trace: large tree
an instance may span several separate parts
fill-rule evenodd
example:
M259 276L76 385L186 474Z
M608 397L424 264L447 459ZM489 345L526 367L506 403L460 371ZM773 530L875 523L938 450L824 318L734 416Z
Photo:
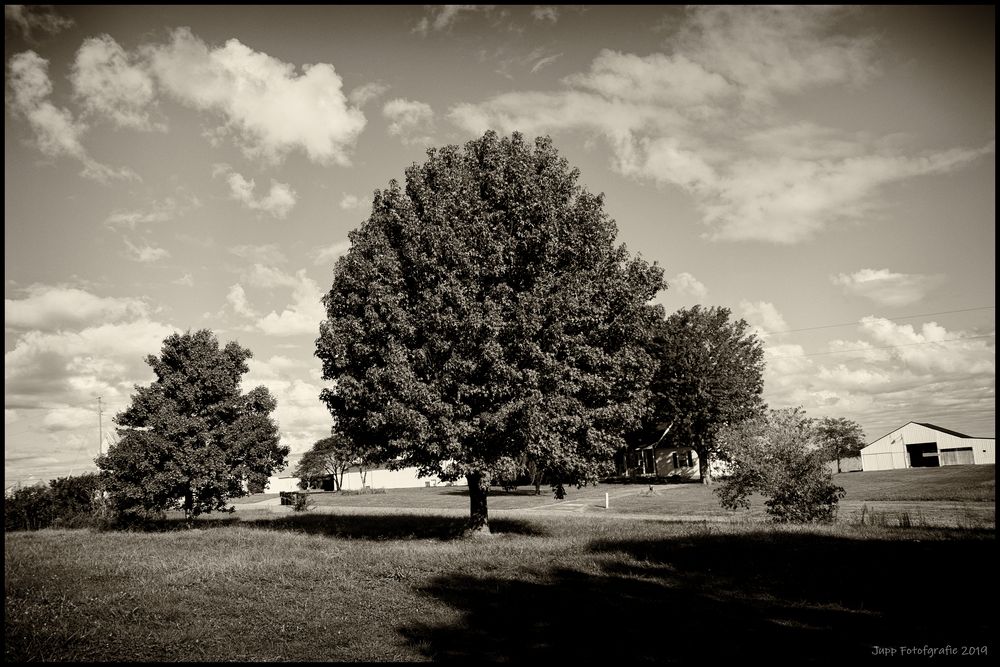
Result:
M743 319L732 320L729 308L696 306L679 310L660 323L650 348L659 365L651 384L652 396L645 428L641 430L647 440L669 445L692 447L698 454L701 480L705 485L712 482L711 464L721 450L717 435L719 428L761 415L766 408L762 399L764 363L762 344Z
M342 430L353 438L374 444L382 459L451 481L465 476L470 487L470 531L488 534L487 498L492 479L527 457L560 481L583 484L605 474L626 429L634 427L645 400L654 363L643 344L663 308L647 304L664 285L660 268L632 256L616 240L616 225L603 210L603 197L586 191L547 137L528 142L518 133L500 139L493 131L465 145L429 150L427 161L407 168L405 188L394 181L375 194L370 219L350 234L351 250L337 262L317 345L324 378L335 383L321 395Z
M334 491L342 490L344 475L350 467L358 467L361 471L366 463L363 450L343 435L334 430L331 435L316 442L301 458L294 472L295 476L300 477L307 486L325 478L333 481Z
M260 385L245 394L241 393L241 376L249 371L246 362L253 354L233 341L221 349L215 335L207 329L193 333L173 334L165 338L160 356L150 355L146 359L157 379L148 386L137 386L129 407L115 417L119 439L97 462L114 506L124 515L144 516L170 509L182 509L189 520L201 513L225 509L229 498L247 495L248 486L261 486L272 473L284 466L289 449L279 444L278 428L270 415L277 404L266 388Z
M816 423L817 439L827 461L837 461L837 472L841 473L841 459L859 456L861 449L866 446L864 431L860 424L852 420L845 418L824 417Z

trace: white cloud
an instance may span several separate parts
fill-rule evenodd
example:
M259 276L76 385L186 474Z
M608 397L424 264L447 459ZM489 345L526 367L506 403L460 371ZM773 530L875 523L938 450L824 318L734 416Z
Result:
M251 49L233 38L222 47L212 49L185 27L173 31L171 42L167 45L145 47L145 53L160 86L182 103L223 116L227 130L234 134L246 154L273 162L281 161L292 150L301 150L315 163L348 165L355 141L365 125L365 116L359 109L350 106L342 90L342 81L332 65L323 63L304 66L298 75L295 66Z
M172 284L188 287L193 287L195 283L192 274L186 273L178 279L172 281Z
M281 251L276 244L254 245L243 244L229 248L229 252L243 259L262 264L280 264L286 262L287 258Z
M20 421L21 417L17 410L5 409L5 425L11 424Z
M351 247L351 242L347 240L334 243L328 246L322 247L314 251L314 263L317 265L331 263L342 255L347 253Z
M847 293L866 297L882 305L893 306L907 305L922 300L927 291L942 281L943 276L934 276L894 273L887 269L863 269L851 274L839 274L830 278L833 284L843 287Z
M669 279L668 283L672 289L676 290L686 295L691 296L698 300L702 300L707 296L708 292L707 287L691 274L686 272L682 272Z
M242 203L246 208L266 213L276 218L281 219L285 218L297 202L297 195L290 185L271 180L271 188L267 195L261 196L255 195L256 184L253 179L248 180L237 172L231 171L225 176L230 189L230 197Z
M741 315L750 324L755 327L755 334L764 339L769 335L787 330L788 327L783 317L773 304L765 301L753 302L742 300L739 305Z
M993 140L980 148L956 148L904 153L887 138L820 126L807 120L777 114L772 106L779 97L793 97L822 86L863 86L876 75L874 40L860 33L837 33L837 24L852 9L812 7L696 7L686 10L685 19L671 42L672 53L633 54L604 49L586 71L565 77L562 90L542 92L518 91L502 93L477 104L463 103L449 108L448 118L465 130L479 135L487 129L536 135L579 130L601 138L609 145L612 167L622 175L684 189L693 196L710 240L800 243L839 223L869 221L887 187L905 180L954 171L995 150Z
M35 284L25 289L27 296L22 299L5 299L5 329L51 331L148 316L148 308L144 301L134 298L101 297L79 288Z
M531 14L537 21L549 21L553 23L556 23L559 17L559 9L555 6L543 6L537 5L533 7Z
M48 73L48 61L31 50L13 56L8 63L8 84L12 93L10 103L13 110L27 120L33 131L37 148L48 157L56 158L65 156L75 158L83 164L82 176L104 183L112 179L138 179L138 175L126 168L115 170L94 160L87 152L80 141L86 129L86 125L74 119L68 110L56 107L48 99L53 89Z
M433 110L427 103L397 98L386 103L383 108L383 115L391 121L388 130L390 135L399 136L405 145L419 144L427 145L433 142L430 135L433 131Z
M339 207L345 210L366 209L371 206L372 202L371 197L360 198L352 194L344 194L344 195L339 203Z
M24 38L33 41L37 31L50 35L54 35L73 26L74 21L57 13L54 7L47 5L5 5L5 21L9 21L18 27Z
M202 205L196 196L188 196L183 201L173 197L167 197L162 200L153 201L147 209L116 210L105 219L105 226L114 229L126 228L132 230L143 225L160 223L168 221L185 214Z
M535 61L530 70L532 74L536 73L545 67L551 64L564 54L559 53L541 57Z
M412 31L425 35L430 31L440 31L448 29L456 22L463 13L482 11L489 11L493 9L494 5L441 5L427 9L430 15L422 18Z
M273 311L257 321L256 327L266 335L280 337L302 335L318 335L320 321L326 318L326 313L321 301L323 294L316 282L306 276L305 270L299 270L294 278L292 301L281 313Z
M48 410L42 420L42 426L45 431L52 432L58 432L79 430L84 425L91 426L96 420L95 410L76 407L62 407Z
M132 243L127 239L123 239L128 251L129 259L142 263L153 263L170 256L170 252L165 249L145 244L137 246Z
M250 306L243 287L238 283L231 286L226 298L235 313L244 317L251 318L255 318L259 317L258 313Z
M766 342L765 399L772 407L803 406L812 417L849 415L864 426L872 438L911 420L961 424L964 416L974 417L984 410L991 411L995 400L995 341L993 337L945 328L931 321L916 326L896 324L887 319L869 316L859 322L859 339L836 339L816 351L808 351L801 345Z
M154 82L146 69L136 63L112 37L106 35L86 39L77 52L71 76L76 97L87 112L92 115L107 117L118 126L140 130L166 130L164 125L151 121L148 110L155 102Z
M132 321L86 326L77 330L62 330L49 332L38 330L28 331L19 337L10 351L5 353L5 403L10 408L62 407L92 403L95 396L102 395L107 405L124 407L135 385L150 382L153 373L144 362L145 356L158 352L165 337L174 332L173 327L143 318Z
M348 98L351 103L358 107L362 107L368 102L380 97L389 90L389 86L379 82L371 82L361 85L355 88L349 93Z
M270 289L278 287L294 287L298 282L296 277L276 268L259 263L255 263L251 269L243 273L243 281L254 286Z

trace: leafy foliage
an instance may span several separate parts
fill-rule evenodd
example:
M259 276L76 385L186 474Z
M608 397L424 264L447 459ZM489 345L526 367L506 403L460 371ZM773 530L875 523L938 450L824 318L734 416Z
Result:
M304 483L306 488L320 484L331 479L334 492L343 488L343 476L350 467L363 467L366 463L366 450L342 434L334 431L331 436L317 441L301 458L293 474L301 479L300 485Z
M241 376L249 370L246 363L252 352L232 341L221 350L214 334L207 329L193 333L173 334L165 339L160 356L146 357L157 378L149 386L137 386L130 406L115 417L120 440L96 461L113 504L124 518L146 518L170 509L183 509L187 517L226 508L229 498L247 495L247 486L261 486L273 472L283 466L289 449L279 445L278 428L270 416L277 403L262 385L243 395L240 391Z
M711 483L710 461L722 450L716 433L725 425L733 425L762 414L766 407L762 400L764 363L762 344L743 319L732 321L729 308L695 306L689 309L681 309L659 324L650 348L659 365L651 383L652 395L646 426L639 434L646 444L657 441L676 446L690 446L698 453L702 482Z
M48 486L38 485L18 489L5 499L5 530L35 530L51 526L72 527L99 525L103 518L103 505L99 475L95 473L87 473L77 476L69 476L50 480Z
M716 491L722 506L727 509L750 508L750 496L756 492L766 497L767 512L775 521L802 523L831 521L835 517L838 503L845 493L843 488L833 484L831 473L826 470L822 454L815 444L817 434L812 422L800 408L772 410L766 416L754 418L723 430L720 437L730 453L732 473Z
M845 418L824 417L816 424L817 438L827 461L836 461L840 473L840 463L842 459L858 456L866 444L863 428L855 421Z
M603 210L603 200L577 185L578 176L545 137L529 145L520 134L501 139L492 131L460 148L454 145L428 151L427 162L407 168L405 188L394 181L375 195L370 219L350 234L352 248L336 265L316 353L323 363L323 377L336 383L321 394L342 431L354 439L371 443L382 459L450 480L469 478L473 529L486 528L486 495L493 477L509 473L525 456L562 481L584 483L608 472L613 452L623 443L621 433L637 424L654 364L643 344L663 309L646 305L664 285L660 268L630 256L624 246L615 246L616 226Z

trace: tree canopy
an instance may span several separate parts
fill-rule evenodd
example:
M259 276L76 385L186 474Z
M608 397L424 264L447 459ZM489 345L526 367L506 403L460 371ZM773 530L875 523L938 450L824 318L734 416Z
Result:
M302 488L326 480L332 480L332 490L337 491L342 489L344 475L350 467L365 465L364 451L341 434L334 431L331 435L316 442L301 458L294 472L295 476L300 477L305 484Z
M351 250L337 262L317 345L324 378L335 383L321 394L342 431L374 446L383 459L453 480L466 476L470 490L471 529L488 533L487 496L493 475L516 467L524 457L544 467L554 479L581 484L609 471L613 453L623 443L621 433L637 424L654 364L644 345L654 322L662 317L662 307L647 304L664 285L661 268L634 257L616 241L617 227L603 210L603 198L578 186L579 173L560 157L548 137L529 143L518 133L500 139L493 131L464 145L429 150L427 161L407 168L404 188L394 181L375 193L370 218L350 234Z
M816 422L817 439L827 460L837 462L837 473L841 472L841 459L859 456L861 451L866 445L865 435L862 426L855 421L845 418L825 417Z
M221 349L215 335L208 329L193 333L173 334L165 338L160 356L150 355L146 359L157 379L148 386L136 386L130 406L116 416L119 438L97 462L114 506L123 514L141 516L170 509L183 509L187 517L225 508L229 498L246 495L248 486L262 486L270 475L284 465L289 449L279 444L278 428L270 416L277 404L266 388L260 385L243 395L240 390L241 376L249 371L246 362L253 354L233 341Z
M659 365L651 383L652 395L644 429L640 433L645 439L672 445L693 447L698 454L702 482L711 483L711 462L721 449L716 433L725 425L738 423L762 414L766 407L762 399L764 362L762 344L743 319L732 321L729 308L696 306L679 310L658 325L656 336L652 339L651 350Z

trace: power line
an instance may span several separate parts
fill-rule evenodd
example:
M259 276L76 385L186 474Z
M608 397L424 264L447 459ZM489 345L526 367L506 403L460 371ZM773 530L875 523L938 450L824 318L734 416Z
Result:
M995 309L995 306L980 307L946 311L942 311L931 313L902 316L891 318L881 318L889 321L893 321L923 317L929 317L939 315L978 311L980 310ZM846 323L825 325L778 331L765 331L761 333L769 335L773 335L815 330L848 326L854 326L859 323L855 321Z
M877 346L865 348L859 348L812 353L800 355L786 355L770 357L768 359L796 358L854 352L866 352L872 350L891 349L904 347L926 345L960 341L964 341L994 337L995 333L985 335L964 337L966 338L945 339L938 341L926 341L914 343L883 346Z

